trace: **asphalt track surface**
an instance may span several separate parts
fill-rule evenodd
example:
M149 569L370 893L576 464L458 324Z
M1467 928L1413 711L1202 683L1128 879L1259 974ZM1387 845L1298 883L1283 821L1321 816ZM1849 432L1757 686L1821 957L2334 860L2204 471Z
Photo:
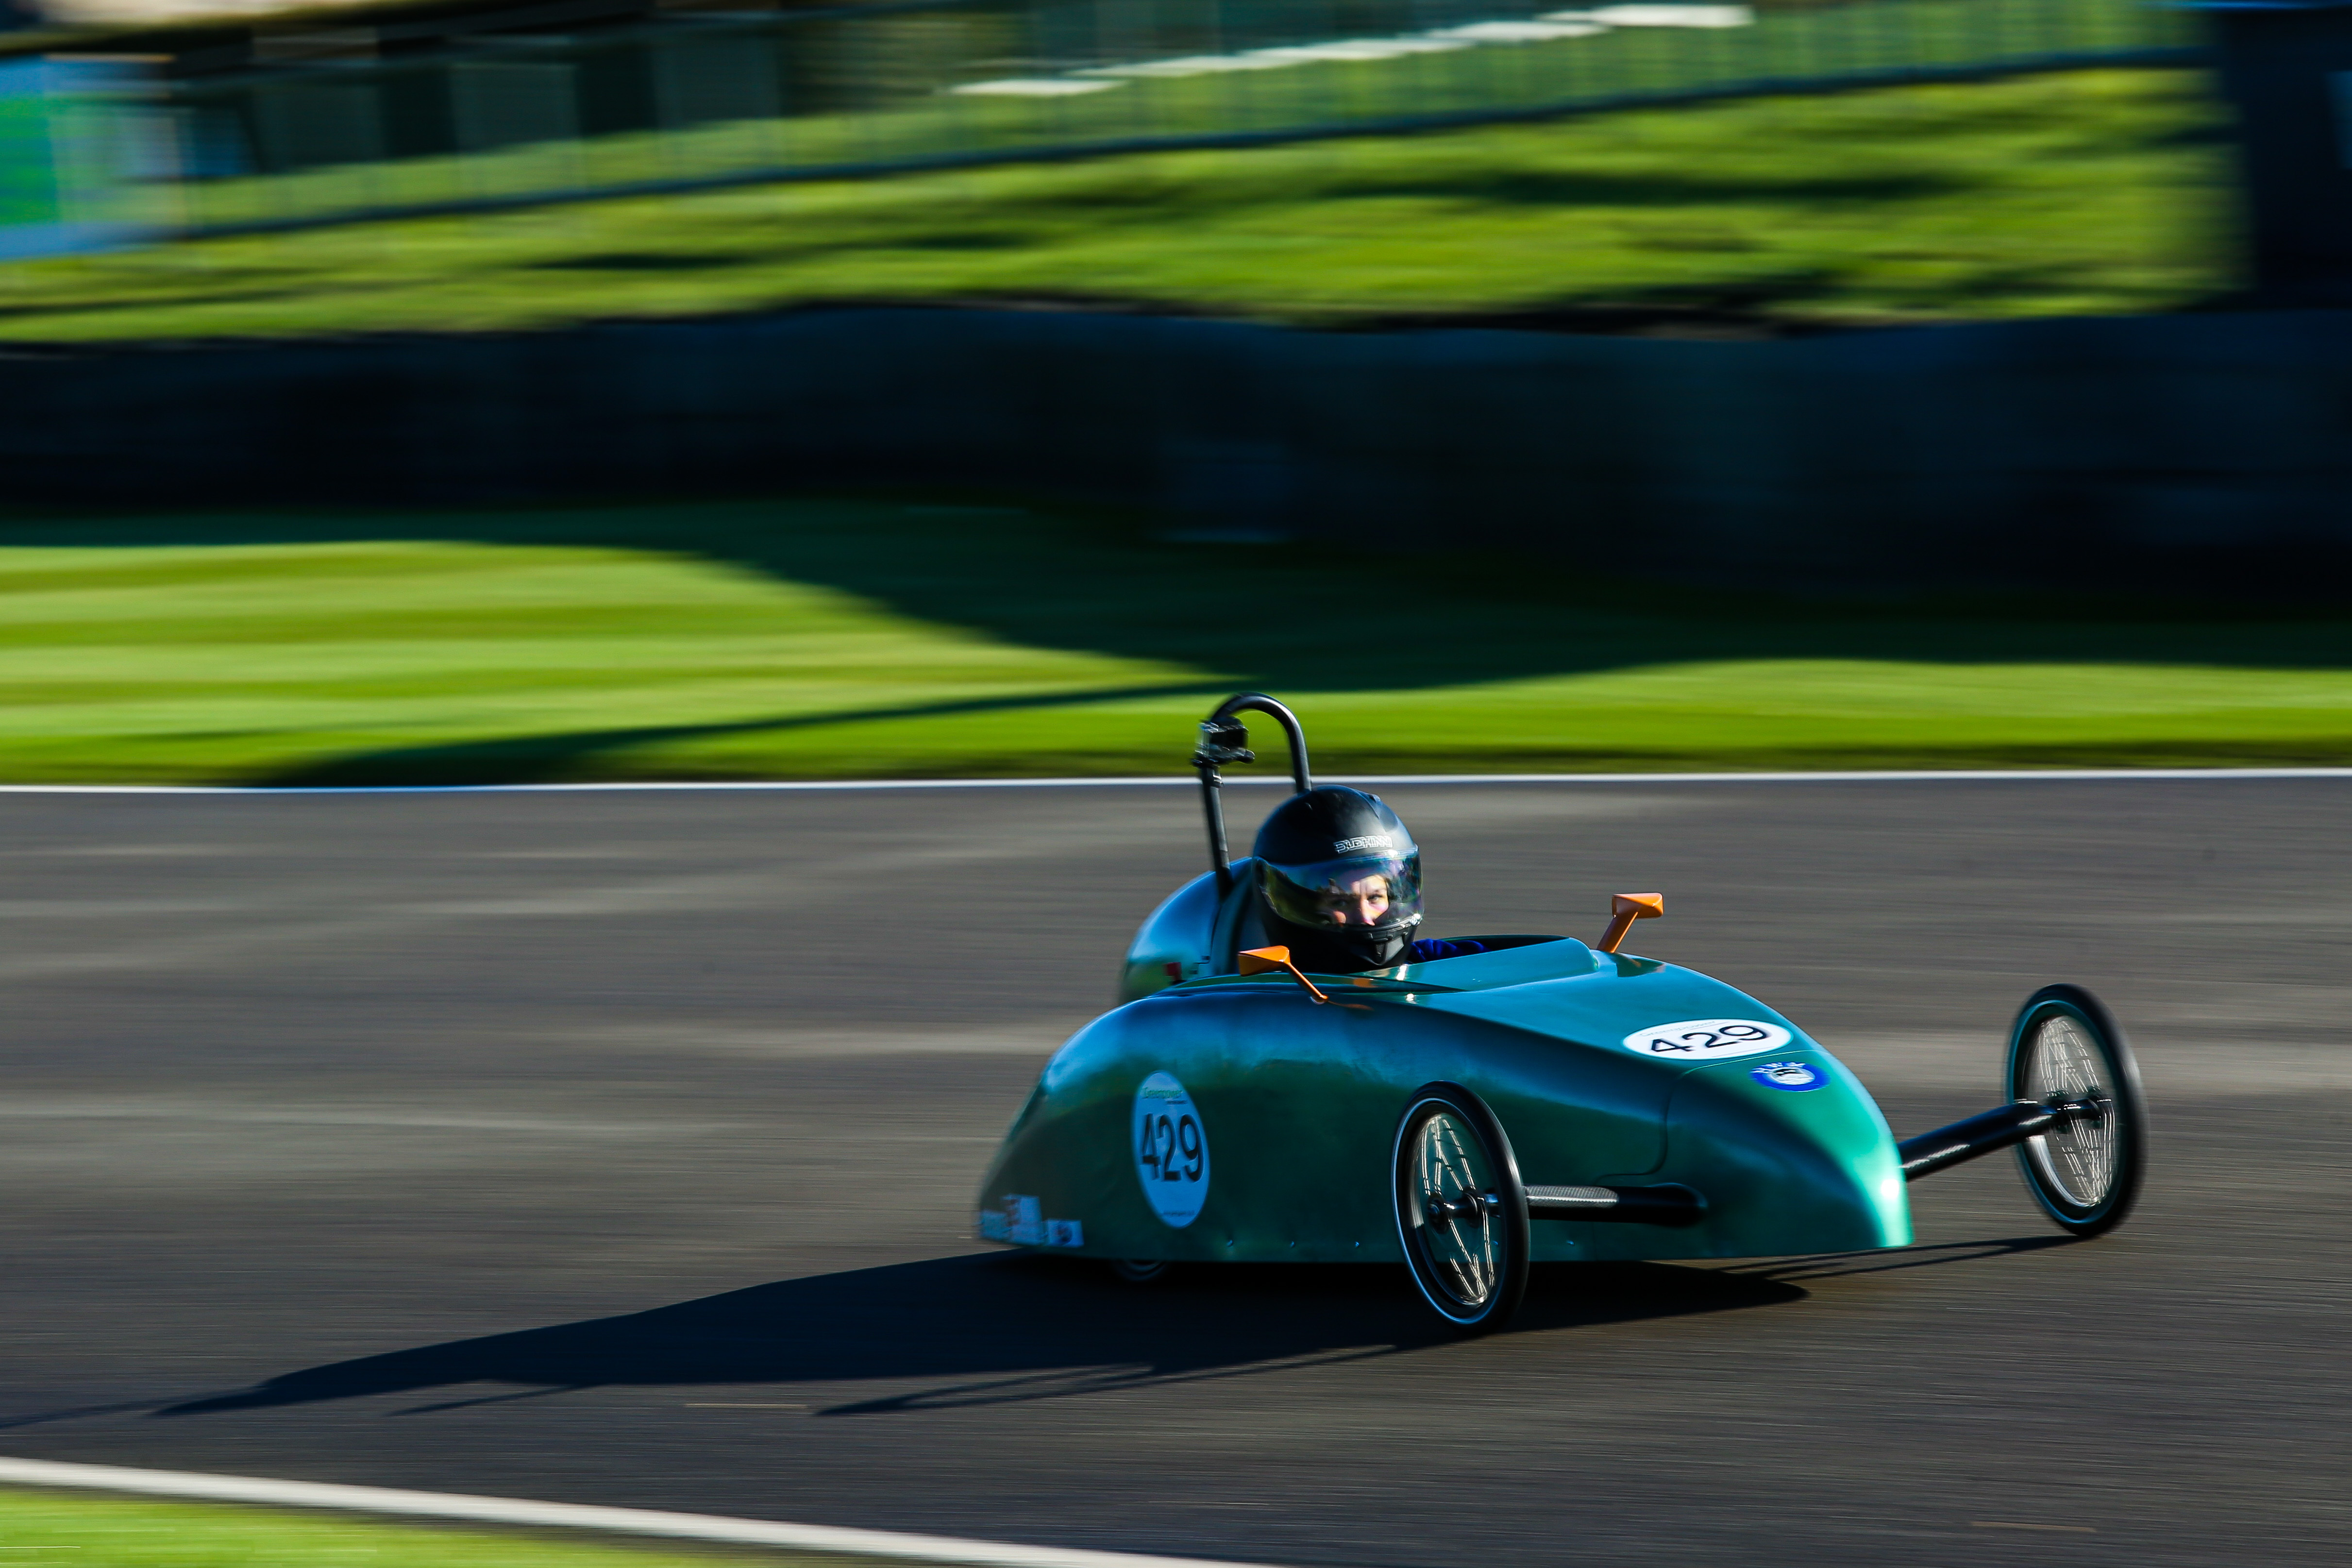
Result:
M2345 1483L2352 1011L2352 781L1394 786L1428 854L1434 930L1594 930L1612 889L1664 889L1670 919L1640 928L1643 951L1715 972L1792 1014L1864 1074L1903 1133L1993 1104L2001 1031L2027 992L2059 977L2091 984L2135 1031L2157 1120L2156 1166L2139 1214L2113 1238L2067 1243L2032 1211L2005 1155L1915 1188L1920 1243L1901 1252L1721 1265L1566 1266L1541 1271L1514 1331L1467 1342L1433 1332L1399 1268L1202 1268L1154 1290L974 1246L969 1209L990 1149L1053 1046L1102 1005L1131 925L1202 858L1193 802L1173 790L0 798L0 1453L625 1505L1147 1552L1311 1564L2341 1563L2352 1553Z

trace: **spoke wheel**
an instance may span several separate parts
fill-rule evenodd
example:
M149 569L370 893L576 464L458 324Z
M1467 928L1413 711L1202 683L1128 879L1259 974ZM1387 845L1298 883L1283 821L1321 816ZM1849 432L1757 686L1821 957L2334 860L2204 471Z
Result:
M2006 1076L2010 1099L2089 1106L2017 1146L2024 1182L2045 1212L2059 1226L2082 1237L2099 1235L2121 1223L2138 1194L2147 1159L2147 1119L2137 1066L2121 1029L2097 998L2077 985L2048 985L2029 998L2011 1033Z
M1441 1082L1425 1086L1412 1097L1399 1124L1394 1153L1393 1199L1400 1237L1417 1289L1447 1325L1465 1332L1483 1332L1501 1326L1518 1306L1528 1279L1529 1235L1527 1200L1507 1138L1491 1110L1474 1094L1458 1085Z

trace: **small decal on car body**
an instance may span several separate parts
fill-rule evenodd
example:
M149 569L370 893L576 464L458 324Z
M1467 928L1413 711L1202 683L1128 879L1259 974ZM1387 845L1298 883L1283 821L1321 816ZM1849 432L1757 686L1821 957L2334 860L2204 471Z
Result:
M1041 1201L1034 1195L1005 1194L1000 1206L980 1210L976 1216L978 1233L982 1239L1027 1246L1082 1247L1084 1244L1081 1221L1070 1219L1050 1219L1043 1217Z
M1699 1062L1751 1055L1787 1047L1793 1038L1789 1029L1757 1020L1728 1019L1700 1019L1662 1024L1626 1036L1622 1043L1626 1048L1657 1059Z
M1770 1088L1793 1092L1808 1091L1822 1087L1826 1080L1825 1077L1811 1065L1798 1061L1769 1062L1750 1070L1750 1077Z
M1181 1083L1167 1072L1154 1072L1146 1079L1136 1094L1130 1125L1130 1144L1143 1192L1157 1215L1171 1227L1182 1228L1199 1216L1210 1186L1210 1159L1205 1130L1199 1112Z

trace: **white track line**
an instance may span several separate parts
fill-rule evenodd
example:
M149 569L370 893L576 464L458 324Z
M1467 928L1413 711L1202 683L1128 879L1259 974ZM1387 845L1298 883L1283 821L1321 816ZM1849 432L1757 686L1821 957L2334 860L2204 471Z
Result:
M0 1483L472 1521L514 1526L594 1531L840 1554L1001 1568L1235 1568L1231 1563L1090 1550L1020 1545L954 1538L604 1506L563 1504L500 1498L0 1458Z
M429 785L286 786L0 784L0 795L289 796L294 795L695 792L804 792L976 789L1192 787L1199 781L1185 775L815 781L646 781ZM1751 784L2283 780L2352 778L2352 768L2339 767L2032 769L1348 775L1326 775L1324 782L1387 786L1557 784ZM1287 784L1277 769L1276 776L1226 777L1230 787Z

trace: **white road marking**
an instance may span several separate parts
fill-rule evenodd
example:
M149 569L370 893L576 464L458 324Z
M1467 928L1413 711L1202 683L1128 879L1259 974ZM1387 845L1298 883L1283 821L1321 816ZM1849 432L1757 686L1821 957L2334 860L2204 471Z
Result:
M574 1529L992 1568L1234 1568L1230 1563L1110 1552L1042 1546L615 1507L566 1504L491 1497L0 1458L0 1483L482 1522L539 1528Z

